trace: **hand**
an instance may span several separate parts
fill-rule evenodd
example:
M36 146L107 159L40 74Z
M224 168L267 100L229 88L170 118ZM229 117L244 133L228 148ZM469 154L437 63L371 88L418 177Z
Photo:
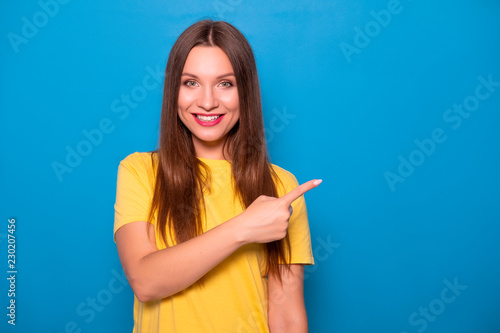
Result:
M298 186L286 194L279 198L272 197L261 195L242 213L237 218L242 222L243 238L245 243L266 243L282 239L286 236L289 223L289 219L292 213L291 204L306 192L318 186L323 180L311 180Z

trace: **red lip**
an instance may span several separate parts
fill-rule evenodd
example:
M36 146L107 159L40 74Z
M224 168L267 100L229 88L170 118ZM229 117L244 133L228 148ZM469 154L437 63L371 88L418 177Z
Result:
M212 114L208 115L200 114L192 114L194 118L197 123L203 126L212 126L216 125L221 122L221 121L224 116L222 113L217 119L209 122L204 122L197 118L196 115L209 116L215 116L219 114Z

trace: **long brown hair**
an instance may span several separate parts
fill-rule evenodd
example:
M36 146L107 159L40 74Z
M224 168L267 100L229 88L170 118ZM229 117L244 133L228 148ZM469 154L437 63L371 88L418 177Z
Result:
M167 229L173 241L177 244L188 240L202 233L202 214L204 210L203 192L210 189L210 169L196 157L191 133L178 117L178 100L182 71L187 57L192 48L196 46L218 47L226 53L232 65L236 79L240 106L240 117L238 122L229 132L224 143L223 151L229 152L225 159L230 160L234 190L243 207L247 207L260 195L278 197L276 183L279 179L272 169L267 156L257 69L252 49L243 34L230 24L222 21L203 20L192 25L182 33L173 46L167 61L160 126L159 147L151 156L157 155L156 182L149 217L151 221L157 212L157 230L161 235L163 241L167 247ZM274 274L281 280L280 268L289 269L290 247L288 235L283 240L266 243L265 250L267 257L267 273Z

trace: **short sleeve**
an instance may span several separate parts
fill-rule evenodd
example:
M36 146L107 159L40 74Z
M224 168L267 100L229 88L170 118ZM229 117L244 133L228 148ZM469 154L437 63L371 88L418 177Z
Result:
M290 264L314 264L309 225L305 200L303 195L292 203L293 212L289 221L288 235L290 240L291 252ZM278 186L279 194L280 197L293 189L299 185L297 180L293 174L285 170L275 166L274 168L280 179L283 186L282 187Z
M150 177L151 171L148 169L146 161L150 158L150 154L142 156L147 153L135 153L128 156L119 163L117 178L116 201L115 202L114 235L119 228L128 223L140 221L147 221L149 212L152 195Z

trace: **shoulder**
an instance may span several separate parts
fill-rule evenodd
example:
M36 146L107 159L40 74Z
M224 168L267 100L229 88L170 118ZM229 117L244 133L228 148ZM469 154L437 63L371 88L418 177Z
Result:
M140 178L145 177L150 178L150 179L154 177L154 167L157 162L157 156L155 152L135 152L122 159L119 165L119 169L125 169L129 172L134 174Z
M152 167L153 165L153 159L157 160L156 159L156 153L152 152L135 152L127 156L122 160L120 162L120 166L122 166L133 169L136 168Z
M277 178L276 184L280 196L288 192L297 186L298 186L298 182L296 178L290 171L286 170L279 166L272 164L271 165L271 166Z

